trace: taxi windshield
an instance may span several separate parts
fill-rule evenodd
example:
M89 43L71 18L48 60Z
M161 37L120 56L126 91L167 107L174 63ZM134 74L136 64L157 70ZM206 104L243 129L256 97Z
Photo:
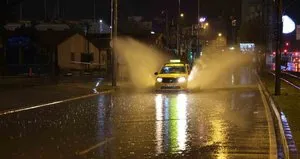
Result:
M184 66L164 66L161 70L161 72L159 73L164 74L177 74L186 73L186 70Z

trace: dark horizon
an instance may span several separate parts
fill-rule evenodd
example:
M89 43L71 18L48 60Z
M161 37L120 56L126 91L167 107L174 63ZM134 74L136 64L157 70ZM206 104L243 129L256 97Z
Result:
M168 9L170 20L176 16L178 12L178 1L170 0L159 1L159 0L146 1L142 2L138 0L129 0L125 1L119 1L119 20L125 20L129 16L142 16L149 20L162 15L161 12ZM214 0L206 1L200 0L200 16L215 17L221 16L225 18L231 15L233 15L240 19L241 13L241 0L231 0L230 3L228 1ZM87 0L83 1L75 0L60 0L60 18L68 20L93 19L93 4L94 0ZM44 3L40 0L23 0L23 10L22 19L29 20L44 20ZM196 23L197 19L197 0L192 0L188 2L181 1L181 10L185 15L184 21L189 24ZM101 0L101 2L96 0L96 19L103 19L106 23L110 23L110 0ZM300 8L300 1L294 0L287 1L284 1L284 6L283 10L285 14L289 16L294 20L296 24L300 24L300 17L297 13ZM57 1L51 1L47 0L47 9L48 19L55 19L57 11L56 8ZM20 7L16 6L12 12L14 19L19 19L19 11Z
M170 0L159 1L159 0L146 1L142 2L138 0L129 0L125 1L119 1L119 17L121 20L126 18L129 16L142 16L148 19L153 19L154 17L161 16L161 12L164 10L168 10L170 18L175 17L178 12L178 1ZM93 5L94 0L87 0L83 1L75 0L60 0L60 16L64 19L72 20L83 19L93 19ZM235 4L233 7L225 5L229 2L225 2L218 0L214 0L206 1L200 0L200 15L210 17L227 16L235 14L238 18L240 15L240 0L232 0L231 4ZM44 5L43 1L39 0L25 0L23 3L23 9L22 19L31 19L40 20L44 19ZM188 23L197 23L197 0L192 0L188 2L181 1L181 10L185 15L185 21ZM110 0L100 0L102 2L96 1L96 19L102 19L109 23L110 21ZM56 17L57 9L57 1L51 1L47 0L47 10L48 18L52 19ZM14 8L14 15L16 19L19 19L19 6Z

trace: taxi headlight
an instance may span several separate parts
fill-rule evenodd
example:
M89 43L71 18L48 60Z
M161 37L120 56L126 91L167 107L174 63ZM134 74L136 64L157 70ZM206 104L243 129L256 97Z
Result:
M158 82L162 82L162 78L157 78L156 81Z
M186 80L186 78L184 77L180 77L179 79L178 77L178 82L181 83L185 82Z

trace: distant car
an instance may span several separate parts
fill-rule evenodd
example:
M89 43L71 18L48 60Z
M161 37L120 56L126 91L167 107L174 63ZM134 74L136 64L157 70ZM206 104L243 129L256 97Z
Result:
M155 72L156 77L155 88L157 90L187 90L188 81L188 77L190 72L189 65L184 63L180 62L180 60L170 60L170 63L166 63L161 69L159 72Z

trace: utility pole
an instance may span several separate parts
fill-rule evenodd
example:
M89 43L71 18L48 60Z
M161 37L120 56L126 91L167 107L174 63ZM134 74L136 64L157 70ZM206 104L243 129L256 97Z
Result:
M57 19L61 18L60 17L60 0L57 0Z
M282 17L282 0L276 0L277 14L277 32L276 45L276 49L275 66L275 95L277 96L281 94L281 80L280 82L281 74L281 55L282 37L282 30L283 26Z
M115 45L115 44L114 40L115 41L117 37L118 20L118 0L110 0L112 1L112 5L111 7L113 15L113 24L112 28L113 32L112 35L113 45ZM117 58L116 53L113 49L112 51L112 86L117 86Z
M166 29L165 27L166 31L166 45L168 49L169 47L169 29L168 14L168 10L165 10L165 17L166 15L165 20L165 25Z
M19 10L20 13L19 18L20 22L22 19L22 14L23 10L22 1L19 6L20 7Z
M197 9L197 15L198 13L197 18L197 37L196 41L197 45L197 50L196 48L197 51L194 55L193 59L194 58L195 60L195 55L198 55L200 52L200 43L199 45L200 41L199 39L200 37L199 33L200 35L200 28L199 24L200 16L200 5L199 7L200 3L200 0L198 0Z
M178 11L177 20L178 18L177 23L177 52L179 56L181 51L180 48L180 24L179 26L180 21L181 7L181 2L182 1L178 0Z
M44 20L47 20L47 0L44 0Z
M94 17L94 22L96 22L96 0L93 0L93 17L94 15L93 19Z

